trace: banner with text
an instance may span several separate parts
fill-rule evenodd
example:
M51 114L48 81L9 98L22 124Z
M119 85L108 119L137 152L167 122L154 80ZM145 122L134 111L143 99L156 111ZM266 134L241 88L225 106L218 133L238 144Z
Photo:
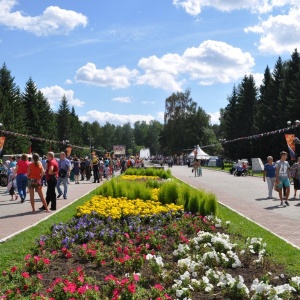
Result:
M295 146L294 141L295 135L293 134L285 134L285 136L287 144L291 158L291 160L295 160Z
M113 148L114 155L125 155L126 151L126 146L122 145L114 145Z

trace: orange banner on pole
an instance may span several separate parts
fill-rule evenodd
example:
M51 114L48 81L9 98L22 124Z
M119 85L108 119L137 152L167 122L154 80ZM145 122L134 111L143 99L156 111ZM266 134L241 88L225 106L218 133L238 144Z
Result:
M1 155L4 146L5 140L6 139L3 135L1 138L0 136L0 153Z
M293 134L285 134L285 136L287 144L291 158L291 160L295 160L295 146L294 141L295 135Z
M73 147L67 147L66 150L66 156L69 157L71 156L72 148Z

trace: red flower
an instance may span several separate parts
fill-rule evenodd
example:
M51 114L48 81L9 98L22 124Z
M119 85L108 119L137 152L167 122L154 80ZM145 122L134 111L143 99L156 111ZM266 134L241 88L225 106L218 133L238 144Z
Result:
M6 276L7 274L6 270L5 272L4 270L2 273L3 276Z
M28 291L28 285L24 285L23 289L26 291L27 289Z
M12 272L10 273L14 273L18 268L15 266L13 266L10 271Z
M22 277L27 278L31 277L30 276L29 273L25 272L23 272L22 275Z
M50 264L50 260L47 258L43 258L43 260L44 264L49 265Z
M135 285L136 284L132 283L128 285L128 291L131 293L135 293Z
M156 284L155 283L154 288L160 291L162 291L164 289L162 285L160 284Z
M25 257L25 259L26 261L30 259L31 258L31 254L27 254Z

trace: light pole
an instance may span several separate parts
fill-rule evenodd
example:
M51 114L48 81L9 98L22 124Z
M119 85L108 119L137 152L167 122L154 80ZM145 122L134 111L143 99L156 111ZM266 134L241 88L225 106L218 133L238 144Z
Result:
M223 170L224 168L224 144L226 140L227 139L219 139L220 143L221 142L222 147L221 151L222 149L222 165L221 169Z
M92 158L92 140L93 142L94 138L88 138L88 139L90 142L90 158Z

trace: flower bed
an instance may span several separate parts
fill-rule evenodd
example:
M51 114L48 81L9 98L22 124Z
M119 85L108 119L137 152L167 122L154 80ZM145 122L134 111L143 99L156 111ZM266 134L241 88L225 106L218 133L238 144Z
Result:
M159 201L135 199L129 200L123 197L118 198L100 195L95 197L82 206L78 208L78 215L66 223L53 225L49 233L40 237L32 253L26 255L23 262L3 272L0 282L0 299L52 299L57 300L72 299L127 300L154 299L158 300L165 299L218 299L299 299L300 277L287 278L282 274L281 267L273 265L267 255L267 245L259 238L254 238L243 241L226 233L226 229L230 222L223 223L219 218L184 212L182 207L174 204L162 205ZM160 190L156 188L154 194L159 195Z

